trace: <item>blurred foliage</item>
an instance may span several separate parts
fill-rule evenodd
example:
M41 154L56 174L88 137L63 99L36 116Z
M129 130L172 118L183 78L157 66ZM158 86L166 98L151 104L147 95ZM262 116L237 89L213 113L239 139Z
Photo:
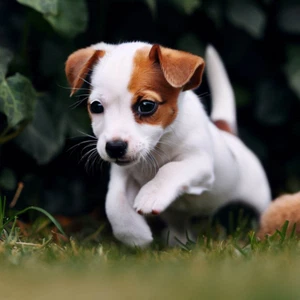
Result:
M265 168L272 187L273 196L286 192L293 192L300 189L300 147L298 141L300 134L300 35L299 1L291 0L128 0L0 0L0 191L10 200L14 195L18 182L24 182L24 189L17 204L21 209L27 205L39 205L51 213L72 216L98 210L98 216L105 217L103 210L108 176L108 165L88 155L93 146L89 118L86 112L84 91L77 97L69 98L70 91L64 73L64 63L69 54L78 48L102 41L113 43L136 40L149 41L203 55L206 45L213 44L223 57L236 93L240 137L260 158ZM209 112L211 96L205 79L203 84L197 91Z

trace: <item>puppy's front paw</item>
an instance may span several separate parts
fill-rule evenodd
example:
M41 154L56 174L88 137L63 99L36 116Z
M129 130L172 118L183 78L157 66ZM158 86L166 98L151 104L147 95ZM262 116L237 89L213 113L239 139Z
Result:
M141 189L136 198L134 204L134 209L140 214L145 215L150 214L157 215L159 214L166 209L170 202L167 195L164 195L159 187L152 184L148 183Z
M146 228L141 228L143 229L138 231L140 232L134 231L136 232L129 232L125 230L116 231L115 230L114 235L118 240L131 247L137 247L144 248L146 247L153 241L152 234L149 228L148 227Z
M152 233L145 219L134 211L131 209L124 213L124 210L116 213L112 213L112 211L107 210L107 215L112 227L113 232L115 237L120 241L129 246L134 247L139 247L143 248L147 246L151 243L153 239L152 237Z

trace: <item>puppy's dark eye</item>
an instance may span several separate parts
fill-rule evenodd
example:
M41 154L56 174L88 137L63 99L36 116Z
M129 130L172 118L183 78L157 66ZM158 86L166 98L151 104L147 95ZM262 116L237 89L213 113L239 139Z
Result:
M93 101L90 105L90 107L91 113L98 114L99 114L103 113L104 109L103 105L98 101Z
M156 102L149 100L144 100L138 103L137 110L138 114L142 115L143 116L148 116L154 114L157 109L158 105Z

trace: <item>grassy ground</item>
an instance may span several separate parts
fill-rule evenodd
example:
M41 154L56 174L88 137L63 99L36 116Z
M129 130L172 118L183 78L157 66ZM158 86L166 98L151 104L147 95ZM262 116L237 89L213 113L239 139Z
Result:
M254 233L250 233L246 239L231 237L224 241L210 240L204 237L199 238L197 243L184 246L175 249L165 248L157 244L146 250L134 249L129 249L114 242L112 238L100 243L90 242L91 243L76 242L74 239L56 242L53 240L54 236L47 238L22 237L19 229L10 227L4 229L0 243L0 299L40 299L202 299L300 299L299 277L300 273L300 244L298 238L285 235L285 228L279 233L264 241L258 241L255 237Z
M54 218L39 208L30 208L20 212L8 213L0 198L0 299L44 300L51 299L216 299L300 299L299 277L300 273L300 240L293 233L287 234L287 223L274 235L263 241L257 239L253 231L242 237L238 232L225 239L216 238L210 239L201 235L196 243L191 242L176 248L168 248L156 242L147 250L129 249L115 242L111 236L105 236L102 225L84 238L79 236L71 238L49 230L49 224L54 223L57 232L61 228ZM27 229L16 217L29 210L33 210L46 215L47 219L39 219Z

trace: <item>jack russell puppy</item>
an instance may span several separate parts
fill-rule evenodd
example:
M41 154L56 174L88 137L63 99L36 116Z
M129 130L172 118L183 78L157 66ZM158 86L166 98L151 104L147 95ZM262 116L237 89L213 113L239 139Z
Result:
M206 51L207 74L213 101L211 118L208 117L198 97L192 90L199 86L201 82L205 64L201 57L186 52L170 49L157 44L153 45L141 42L131 42L117 45L99 43L72 53L66 61L65 72L73 94L81 87L87 75L91 70L90 93L88 101L88 111L91 118L93 131L97 139L97 151L102 159L111 163L110 179L106 201L106 213L115 237L122 242L131 246L145 247L152 242L152 233L145 218L146 214L161 215L168 225L170 232L169 236L171 245L177 237L182 243L187 241L187 233L191 236L189 225L189 218L199 215L211 215L223 206L235 200L239 200L251 206L261 213L267 208L271 200L270 189L265 173L258 159L243 143L237 136L234 94L222 62L214 48L209 45Z

